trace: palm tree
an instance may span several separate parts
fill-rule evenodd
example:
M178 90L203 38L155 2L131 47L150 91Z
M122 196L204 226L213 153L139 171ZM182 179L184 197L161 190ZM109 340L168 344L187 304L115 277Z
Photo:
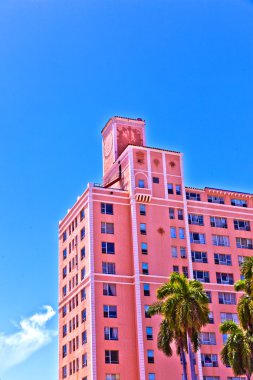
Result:
M253 371L253 257L247 257L241 267L241 273L245 279L237 281L234 285L235 291L242 291L245 293L240 297L237 308L240 324L240 326L231 321L225 321L220 327L220 331L224 334L229 334L228 338L221 352L221 358L224 364L232 367L235 375L241 375L245 374L249 380Z
M253 258L252 256L250 257L246 257L244 261L241 266L241 272L243 275L246 281L249 281L252 285L253 281Z
M231 366L235 375L246 375L247 379L250 380L253 369L252 353L253 347L253 339L252 335L245 331L241 328L234 322L230 321L226 321L221 324L220 328L220 332L224 334L229 334L228 338L221 352L221 359L224 365Z
M240 322L243 329L248 331L253 335L253 257L247 257L243 263L241 267L241 273L244 277L244 280L240 280L235 283L234 287L236 291L244 291L244 294L240 298L237 307Z
M195 280L189 280L183 275L176 273L172 273L167 283L164 283L157 291L157 302L150 306L149 311L150 316L158 314L162 316L163 320L160 325L160 330L158 336L158 349L162 350L168 357L172 355L171 343L175 341L177 354L181 356L183 365L184 379L187 380L186 361L185 352L189 354L191 374L191 379L196 380L192 348L196 353L200 346L199 334L202 327L208 323L208 316L209 310L208 303L208 299L201 283Z
M187 348L187 343L183 336L178 335L170 328L168 323L166 319L163 319L163 320L160 325L160 329L158 335L157 345L159 349L163 351L166 356L171 357L173 353L171 346L171 345L173 341L175 342L177 355L181 357L183 368L184 380L188 380L187 371L187 364L185 355L185 351Z

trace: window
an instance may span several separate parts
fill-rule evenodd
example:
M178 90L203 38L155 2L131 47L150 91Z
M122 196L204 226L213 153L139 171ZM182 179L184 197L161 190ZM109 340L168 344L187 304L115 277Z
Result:
M192 251L191 253L192 257L192 261L195 262L206 263L208 262L207 258L207 254L206 252L198 251Z
M151 317L148 312L149 308L149 305L145 305L144 308L145 314L145 318L151 318Z
M238 263L240 267L245 260L245 256L238 256Z
M226 265L231 266L232 264L231 255L229 254L214 254L214 260L215 264Z
M176 195L181 195L181 185L176 185Z
M84 246L81 250L81 259L82 261L85 257L85 248Z
M168 194L173 194L174 192L173 188L173 184L169 183L168 182L167 187Z
M116 327L104 327L104 339L107 340L118 340L118 328Z
M145 188L145 181L143 179L139 179L138 182L138 187L141 188Z
M84 266L81 270L81 280L83 280L85 276L86 272L86 270Z
M206 283L209 283L210 281L209 276L209 272L207 271L194 270L193 272L193 276L195 280Z
M144 296L150 296L150 285L146 283L144 284L143 285Z
M83 220L85 216L85 212L83 208L80 212L80 221L82 221Z
M248 231L252 230L250 228L250 223L249 221L241 220L234 220L234 229L237 230L243 230Z
M65 295L66 297L67 291L67 286L65 285L62 289L63 298Z
M184 216L183 211L182 209L178 209L178 220L184 220Z
M233 285L234 281L233 276L233 274L223 273L218 273L220 272L216 273L216 279L218 284L226 284Z
M102 214L113 215L113 204L103 203L101 203L101 212Z
M204 226L204 219L203 215L193 214L188 214L188 220L189 224L193 225L197 225Z
M213 332L201 332L200 334L201 340L201 344L206 345L216 345L216 340L215 333Z
M218 294L219 304L226 304L235 305L236 303L236 297L235 293L223 292L219 292Z
M112 364L119 364L119 352L115 350L105 350L105 363Z
M116 296L116 284L107 283L103 283L103 295L106 296Z
M140 215L145 216L146 214L146 205L145 204L141 204L139 205Z
M153 340L153 328L151 327L146 327L146 336L147 340Z
M184 247L180 247L180 257L183 258L187 258L186 248Z
M236 238L236 247L239 248L253 249L252 240L253 239L241 238Z
M179 266L177 265L173 265L173 272L179 273Z
M228 246L230 245L229 241L229 237L228 236L216 235L212 235L212 242L214 246Z
M150 274L149 273L148 263L142 263L142 274L146 275Z
M63 366L65 367L62 367L62 377L65 378L67 377L67 366Z
M169 208L169 218L171 219L175 219L175 209L173 208Z
M186 195L186 199L189 200L199 201L201 200L200 195L199 193L192 192L188 192L187 190Z
M148 363L154 363L154 350L147 350L147 355Z
M188 278L188 267L184 266L182 267L182 271L185 277Z
M185 232L184 228L179 228L179 238L181 239L185 239Z
M208 303L212 303L212 295L211 291L205 291L206 295L208 299Z
M63 259L64 261L67 257L67 249L64 249L63 252Z
M83 309L81 313L81 321L82 323L86 321L86 309Z
M67 307L65 304L62 309L62 317L66 316L67 312Z
M230 313L222 312L221 314L220 312L221 322L222 323L226 321L232 321L238 324L239 322L238 318L238 314L236 313Z
M83 240L85 236L85 228L83 227L80 232L80 239Z
M205 234L190 232L190 239L191 243L200 244L205 244Z
M82 345L83 345L87 343L87 332L86 329L83 333L82 331Z
M140 223L140 232L142 235L146 235L146 224L144 223Z
M86 288L83 288L81 291L81 301L85 300L86 298Z
M102 273L105 274L112 274L112 275L116 274L115 263L107 262L102 262Z
M66 265L63 269L63 271L62 275L63 279L67 276L67 268Z
M86 353L82 355L82 367L87 367L87 353Z
M227 220L226 218L218 217L210 217L210 223L211 227L226 228L227 228Z
M63 357L67 356L67 345L66 344L62 346L62 357L65 358Z
M171 253L173 258L177 258L178 256L177 251L177 247L173 246L171 248Z
M62 334L64 338L67 334L67 325L65 325L67 324L63 325L63 331Z
M115 254L115 244L111 242L103 242L101 243L102 245L102 253L107 254Z
M104 305L103 309L104 311L103 310L104 316L104 318L117 318L117 306L108 305Z
M118 374L106 374L106 380L120 380L120 375Z
M170 237L172 238L176 238L177 237L176 234L176 227L170 227Z
M210 203L223 204L224 204L224 199L223 197L215 196L210 196L209 194L208 198L208 202Z
M216 376L205 376L204 375L203 380L220 380L220 377Z
M208 314L208 323L210 324L214 324L214 318L213 313L211 310Z
M159 184L159 178L157 177L153 177L153 183L155 184Z
M217 354L201 354L201 358L202 366L205 367L218 367L218 359Z
M112 234L114 234L114 225L113 223L101 222L101 233Z
M147 243L142 242L141 244L141 248L142 254L143 254L147 255L148 253L148 248Z
M63 242L65 242L67 238L67 231L66 230L64 231L62 237L63 235Z
M244 377L228 377L227 380L246 380L246 378Z
M238 199L231 199L231 205L236 206L243 207L247 207L247 202L246 200Z

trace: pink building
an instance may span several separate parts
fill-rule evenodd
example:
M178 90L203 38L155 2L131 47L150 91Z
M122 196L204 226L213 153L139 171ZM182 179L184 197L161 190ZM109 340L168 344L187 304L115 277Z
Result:
M210 322L203 330L201 351L196 357L196 371L199 380L234 380L231 369L224 366L218 356L225 338L218 331L220 323L228 318L237 321L236 306L238 295L234 292L233 283L240 278L240 264L245 257L252 255L253 194L210 188L199 189L186 187L184 182L182 153L146 146L145 123L142 119L131 119L113 116L102 129L103 147L103 186L89 183L86 190L59 224L59 380L182 380L182 367L175 353L171 359L156 349L156 341L160 317L148 318L144 310L156 299L156 289L167 280L170 273L176 271L203 282L210 299Z

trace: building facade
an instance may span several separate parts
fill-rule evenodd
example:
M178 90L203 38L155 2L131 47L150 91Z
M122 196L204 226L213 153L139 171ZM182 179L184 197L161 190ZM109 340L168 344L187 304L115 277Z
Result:
M209 188L199 189L186 187L184 181L182 153L146 146L145 123L142 119L130 119L112 116L102 131L103 145L103 185L89 183L86 190L59 224L59 380L173 380L182 379L182 367L176 353L170 359L157 349L156 341L160 320L159 316L149 318L146 312L149 305L156 300L156 289L166 281L171 272L176 271L203 282L210 301L209 324L203 329L201 350L196 356L196 371L199 380L239 380L221 362L218 355L226 337L219 334L219 324L225 320L237 321L236 306L238 295L234 292L233 283L240 278L240 265L246 256L252 256L253 194Z

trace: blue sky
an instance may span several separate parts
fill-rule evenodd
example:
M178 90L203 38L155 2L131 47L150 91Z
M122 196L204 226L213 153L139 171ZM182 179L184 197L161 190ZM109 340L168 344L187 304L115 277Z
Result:
M253 121L253 1L247 0L71 0L0 0L0 249L0 379L5 380L57 380L57 318L53 310L57 310L57 234L58 222L84 190L88 181L101 182L101 140L100 131L109 117L115 115L144 118L147 123L148 145L183 151L185 155L186 184L199 187L209 186L253 192L252 157Z

